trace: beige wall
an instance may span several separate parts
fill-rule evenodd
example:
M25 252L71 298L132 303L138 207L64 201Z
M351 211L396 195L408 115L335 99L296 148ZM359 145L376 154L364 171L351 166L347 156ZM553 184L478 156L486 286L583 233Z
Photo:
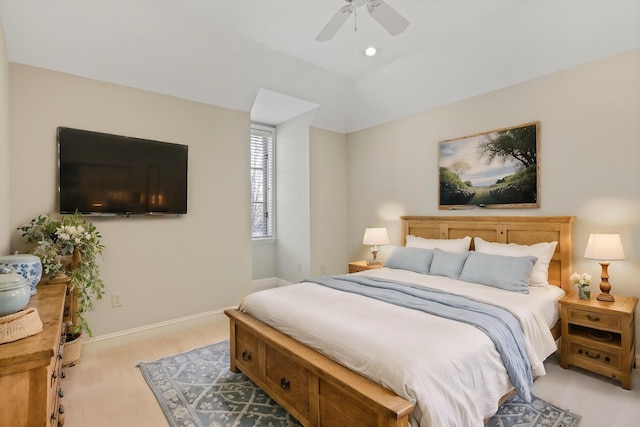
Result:
M309 126L316 112L312 110L278 125L276 129L277 136L275 161L276 175L276 253L277 277L288 282L298 282L310 276L311 261L310 254L310 208L310 155Z
M1 20L0 22L0 254L5 254L9 252L10 248L10 241L11 229L9 221L9 179L10 175L9 142L9 68L4 33Z
M180 217L104 218L92 219L104 237L105 251L101 269L106 288L106 297L88 317L96 336L215 310L234 305L251 289L251 242L250 235L248 142L250 130L250 113L231 110L17 64L10 63L10 151L11 164L10 211L11 249L24 249L24 243L15 228L38 214L56 212L56 127L65 126L179 143L189 145L188 214ZM114 291L123 291L124 307L111 308L110 294Z
M348 135L349 229L349 255L352 260L365 259L368 250L360 244L364 227L388 226L392 244L400 244L399 215L576 215L577 219L574 229L574 266L576 271L590 273L599 284L600 266L596 261L582 258L589 233L620 232L627 260L613 262L609 269L614 294L640 296L640 185L640 49L618 55L501 90L357 132ZM540 209L443 211L437 208L437 149L439 141L520 124L540 120L541 204ZM383 248L381 255L384 259L392 246Z
M347 247L347 181L347 139L346 134L314 128L310 132L310 178L311 251L311 277L326 275L347 273L347 262L348 258Z

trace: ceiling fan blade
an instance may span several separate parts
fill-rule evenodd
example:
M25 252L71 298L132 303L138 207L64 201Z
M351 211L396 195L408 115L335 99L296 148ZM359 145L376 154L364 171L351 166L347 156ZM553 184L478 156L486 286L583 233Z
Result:
M409 21L407 20L394 9L382 0L370 0L367 4L367 8L372 17L393 36L396 36L406 30L409 25Z
M316 41L327 41L333 38L340 28L342 27L353 11L353 7L350 3L349 5L343 6L331 19L323 29L316 37Z

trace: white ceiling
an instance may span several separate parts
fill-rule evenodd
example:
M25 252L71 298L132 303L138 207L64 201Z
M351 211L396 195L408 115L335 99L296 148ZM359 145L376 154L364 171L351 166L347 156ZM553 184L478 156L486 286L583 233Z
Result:
M0 0L0 14L11 61L250 112L253 119L276 121L301 113L296 106L318 105L313 126L344 132L356 130L487 92L624 51L640 48L640 0L385 0L411 22L407 31L393 38L363 8L358 9L357 32L353 15L332 41L316 42L315 37L338 9L347 3L341 0ZM375 44L382 53L370 59L361 53L368 44Z

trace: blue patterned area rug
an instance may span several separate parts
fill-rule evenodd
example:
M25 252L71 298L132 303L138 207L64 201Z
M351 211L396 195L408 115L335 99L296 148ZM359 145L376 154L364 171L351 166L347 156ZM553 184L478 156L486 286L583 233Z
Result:
M301 424L242 373L235 374L229 370L229 341L224 341L151 362L142 362L138 364L143 376L154 393L171 427L250 427L259 426L280 427L301 426Z
M229 341L223 341L151 362L142 362L138 364L142 374L155 395L171 427L285 427L300 426L299 422L289 414L243 374L232 373L229 369ZM523 403L514 395L500 407L497 414L486 423L487 427L578 427L580 416L564 411L536 397L531 404Z
M537 397L532 395L532 403L524 402L515 394L502 404L495 415L485 424L488 427L577 427L581 420L581 416L559 408Z

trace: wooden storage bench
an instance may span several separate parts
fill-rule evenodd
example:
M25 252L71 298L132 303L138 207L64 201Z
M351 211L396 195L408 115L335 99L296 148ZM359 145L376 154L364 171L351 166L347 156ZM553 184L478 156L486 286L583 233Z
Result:
M354 425L385 427L407 427L409 414L413 411L413 405L385 388L359 375L250 316L235 310L226 310L225 314L230 318L230 369L234 372L243 372L305 426L331 426Z

